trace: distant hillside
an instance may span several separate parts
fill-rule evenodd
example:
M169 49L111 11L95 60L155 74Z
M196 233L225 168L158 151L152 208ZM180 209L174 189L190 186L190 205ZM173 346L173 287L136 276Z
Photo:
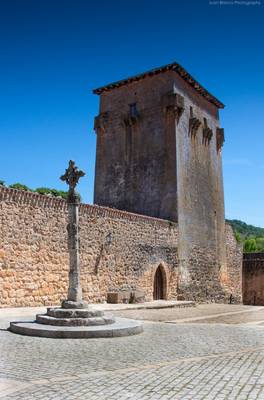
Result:
M243 238L256 237L264 237L264 228L256 227L255 226L246 224L246 223L239 220L225 220L232 226L234 230L235 231L239 233Z
M243 249L245 253L258 252L264 252L264 228L256 227L252 225L249 225L239 220L226 220L233 228L237 241L243 244Z

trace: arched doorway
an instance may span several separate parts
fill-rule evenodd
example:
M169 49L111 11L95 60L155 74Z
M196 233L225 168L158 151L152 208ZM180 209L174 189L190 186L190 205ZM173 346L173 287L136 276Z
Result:
M166 299L166 275L164 269L162 265L161 266L160 264L155 273L154 280L153 295L153 299L155 300Z

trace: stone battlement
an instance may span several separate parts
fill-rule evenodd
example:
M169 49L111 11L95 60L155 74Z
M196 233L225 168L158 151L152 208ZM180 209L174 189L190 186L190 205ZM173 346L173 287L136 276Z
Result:
M35 207L47 208L64 211L67 211L67 202L63 199L37 193L14 189L8 188L0 185L0 202L2 201L29 205ZM95 205L80 203L80 211L81 215L104 217L123 219L131 221L137 221L155 225L161 225L166 226L170 225L177 226L177 224L168 221L153 217L146 216L116 209Z

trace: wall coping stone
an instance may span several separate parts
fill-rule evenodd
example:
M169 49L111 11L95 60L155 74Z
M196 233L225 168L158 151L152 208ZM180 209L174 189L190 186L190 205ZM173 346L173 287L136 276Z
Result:
M55 197L32 192L14 189L3 186L0 186L0 202L8 202L20 204L27 204L35 207L48 208L58 210L67 211L67 203L65 199ZM158 225L176 228L178 224L167 220L166 220L125 211L101 206L81 203L80 206L80 213L92 216L116 218L132 221L136 221L143 222L154 225Z

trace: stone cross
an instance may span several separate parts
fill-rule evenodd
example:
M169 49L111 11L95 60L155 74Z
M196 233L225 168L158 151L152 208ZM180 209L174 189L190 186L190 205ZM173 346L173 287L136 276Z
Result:
M68 168L65 170L65 174L60 177L61 180L66 182L69 186L68 199L67 198L68 203L76 202L80 202L78 196L75 191L75 187L77 186L79 179L85 175L85 173L77 168L74 161L70 160Z
M77 168L74 161L70 160L69 165L65 172L65 174L60 177L61 180L66 182L69 186L67 201L68 203L68 223L67 227L68 235L68 243L70 267L69 270L69 283L67 300L62 302L62 307L67 308L81 308L85 306L82 300L82 290L80 282L80 268L79 245L79 206L80 200L78 194L74 191L78 183L79 179L85 175L85 173Z

